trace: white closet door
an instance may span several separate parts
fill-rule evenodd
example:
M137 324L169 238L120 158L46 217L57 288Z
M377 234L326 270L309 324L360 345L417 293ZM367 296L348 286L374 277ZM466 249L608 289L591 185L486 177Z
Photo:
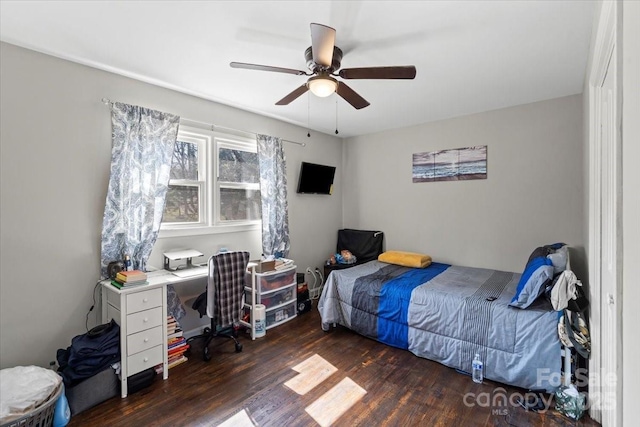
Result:
M616 66L616 52L614 46L604 80L600 88L601 128L600 140L601 160L601 171L600 180L601 196L600 213L601 223L600 272L601 290L599 303L600 307L600 328L601 340L600 355L602 366L600 396L603 426L617 426L621 420L619 416L620 408L616 396L621 396L621 351L619 347L622 340L618 305L620 302L618 284L619 275L620 215L620 154L617 125Z

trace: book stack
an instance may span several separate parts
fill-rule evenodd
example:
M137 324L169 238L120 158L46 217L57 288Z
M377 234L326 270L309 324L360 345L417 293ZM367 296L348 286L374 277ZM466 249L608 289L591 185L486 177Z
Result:
M175 318L170 314L167 319L167 333L168 339L167 343L168 353L168 368L171 369L171 368L187 361L188 359L184 354L189 347L183 335L183 331Z
M142 285L148 284L147 278L147 274L139 270L132 270L130 271L124 271L118 272L115 279L111 281L111 284L119 289L127 287Z
M183 336L183 332L180 326L175 318L171 315L170 314L167 318L167 335L168 339L174 338L178 338Z

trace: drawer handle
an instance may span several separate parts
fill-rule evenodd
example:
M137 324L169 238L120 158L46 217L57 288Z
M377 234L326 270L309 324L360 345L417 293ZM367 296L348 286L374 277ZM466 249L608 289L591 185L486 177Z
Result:
M147 303L148 302L148 298L144 298L143 301L143 303Z
M148 322L148 318L144 318L143 321L144 323Z
M145 343L149 341L149 338L145 338L144 341Z
M148 360L148 357L146 357L142 360L145 362L148 362L149 358Z

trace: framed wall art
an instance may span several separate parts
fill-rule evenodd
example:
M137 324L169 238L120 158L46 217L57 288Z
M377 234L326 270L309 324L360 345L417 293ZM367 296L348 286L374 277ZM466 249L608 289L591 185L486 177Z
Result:
M487 145L418 153L413 154L412 175L413 182L456 181L464 180L487 179Z

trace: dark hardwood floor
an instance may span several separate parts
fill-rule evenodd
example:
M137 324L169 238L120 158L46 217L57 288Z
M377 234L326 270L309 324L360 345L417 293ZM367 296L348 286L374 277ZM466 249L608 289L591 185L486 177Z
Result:
M168 380L164 381L159 375L151 386L122 399L118 396L73 417L69 426L216 426L244 408L257 426L311 426L318 425L304 409L347 376L368 392L332 425L339 426L562 426L566 425L587 426L599 425L586 416L576 422L564 417L552 409L544 413L528 412L518 406L490 407L491 397L504 392L508 398L526 391L489 381L476 385L469 377L437 363L416 357L410 352L389 347L340 327L325 334L320 327L320 318L314 303L312 311L267 332L266 336L253 341L243 334L240 339L244 347L243 353L235 353L231 340L217 339L211 347L213 358L210 362L203 362L199 341L195 342L189 361L170 370ZM305 395L300 396L283 384L298 374L291 368L315 354L319 355L337 368L336 372Z

